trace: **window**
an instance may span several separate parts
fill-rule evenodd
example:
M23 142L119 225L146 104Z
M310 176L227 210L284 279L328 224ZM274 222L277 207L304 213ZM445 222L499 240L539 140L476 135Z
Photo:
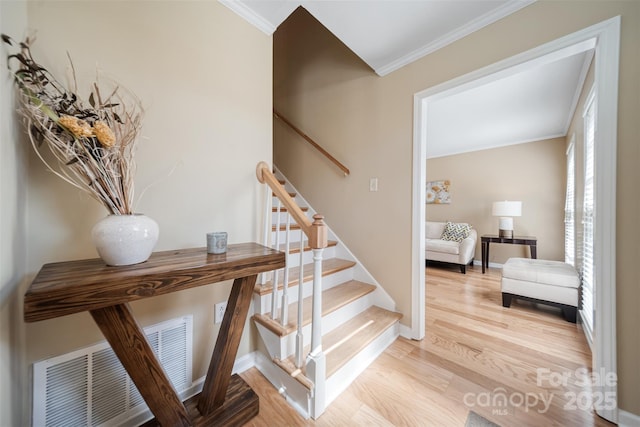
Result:
M567 174L565 212L565 262L575 266L575 153L574 149L575 141L575 135L573 135L568 149L567 150Z
M595 165L594 148L596 127L595 104L595 94L593 88L587 99L583 115L584 123L584 157L585 161L584 174L584 187L583 218L582 222L583 232L582 279L582 304L581 313L587 335L593 338L594 322L594 296L596 287L594 265L594 235L595 213Z

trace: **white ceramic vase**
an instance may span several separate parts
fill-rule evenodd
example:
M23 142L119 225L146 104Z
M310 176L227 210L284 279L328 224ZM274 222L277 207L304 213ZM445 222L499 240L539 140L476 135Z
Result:
M92 230L92 238L100 257L110 266L120 266L136 264L146 261L151 254L159 236L159 226L153 219L141 214L133 214L131 215L110 215L97 222Z

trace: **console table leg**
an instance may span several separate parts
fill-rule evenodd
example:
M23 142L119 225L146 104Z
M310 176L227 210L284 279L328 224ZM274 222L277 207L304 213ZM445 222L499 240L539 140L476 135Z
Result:
M537 246L536 244L532 244L531 246L530 244L530 248L531 258L533 259L537 259Z
M235 279L232 288L211 360L198 405L198 411L205 417L224 403L225 398L242 333L246 320L252 297L257 275Z
M483 241L481 241L481 248L482 258L481 262L482 266L482 273L484 274L486 269L488 269L489 257L489 242Z
M489 267L490 249L490 242L486 242L486 262L485 260L486 269L490 268Z
M93 318L138 389L148 406L161 426L190 426L191 424L185 408L149 344L144 333L134 318L129 305L126 303L90 311Z

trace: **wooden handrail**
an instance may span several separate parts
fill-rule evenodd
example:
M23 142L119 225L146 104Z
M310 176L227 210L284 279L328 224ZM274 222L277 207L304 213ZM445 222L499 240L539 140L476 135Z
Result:
M285 264L281 295L279 291L278 269L273 272L271 295L272 308L271 313L271 319L275 321L278 315L277 308L279 298L281 302L280 324L284 326L288 321L288 288L290 221L292 217L307 237L309 245L313 252L312 307L311 338L310 343L311 347L306 358L304 356L304 341L302 316L304 297L303 288L305 267L303 263L304 237L300 235L300 255L298 287L298 330L296 334L296 365L300 368L304 367L313 385L311 414L315 419L322 414L325 408L326 382L326 357L322 349L322 266L323 252L328 243L327 238L327 228L323 221L323 216L317 214L313 216L313 222L310 221L273 173L269 165L265 162L259 162L256 169L256 174L259 182L267 184L272 193L266 192L267 201L265 218L272 218L272 212L269 201L273 193L278 198L276 228L276 249L280 250L279 240L280 232L280 209L283 203L287 214ZM303 365L302 359L306 359L307 364ZM270 228L265 224L266 231Z
M286 124L308 142L322 154L330 160L334 164L340 169L342 170L345 176L350 175L350 170L343 164L334 157L301 130L293 124L286 118L280 114L277 110L273 109L273 113L276 118L280 120Z
M257 164L256 173L259 182L267 184L273 192L281 201L287 209L289 213L307 236L309 240L309 244L312 249L326 248L328 243L326 226L323 221L324 216L316 214L312 223L273 174L269 166L266 162L262 161Z

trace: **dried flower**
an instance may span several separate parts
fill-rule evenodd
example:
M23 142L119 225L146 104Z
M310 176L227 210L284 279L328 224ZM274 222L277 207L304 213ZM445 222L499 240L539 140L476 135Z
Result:
M89 137L93 136L93 131L90 125L86 121L72 116L65 115L59 118L58 123L66 128L71 132L78 138L83 137Z
M112 130L108 126L105 122L101 121L97 121L94 123L93 130L95 135L103 147L108 148L113 147L116 141L115 136Z
M92 85L88 102L84 102L75 92L66 88L45 68L33 59L30 49L31 40L27 39L18 45L20 52L7 55L7 61L18 91L19 111L23 118L33 149L48 169L63 180L85 192L98 201L112 214L132 214L134 190L133 180L135 144L140 131L143 112L140 100L123 86L103 76ZM11 46L15 44L10 37L2 34L2 41ZM74 79L72 87L76 88L75 73L71 62ZM101 94L110 94L105 99ZM57 161L51 162L51 155ZM49 151L49 155L45 155L44 151Z

